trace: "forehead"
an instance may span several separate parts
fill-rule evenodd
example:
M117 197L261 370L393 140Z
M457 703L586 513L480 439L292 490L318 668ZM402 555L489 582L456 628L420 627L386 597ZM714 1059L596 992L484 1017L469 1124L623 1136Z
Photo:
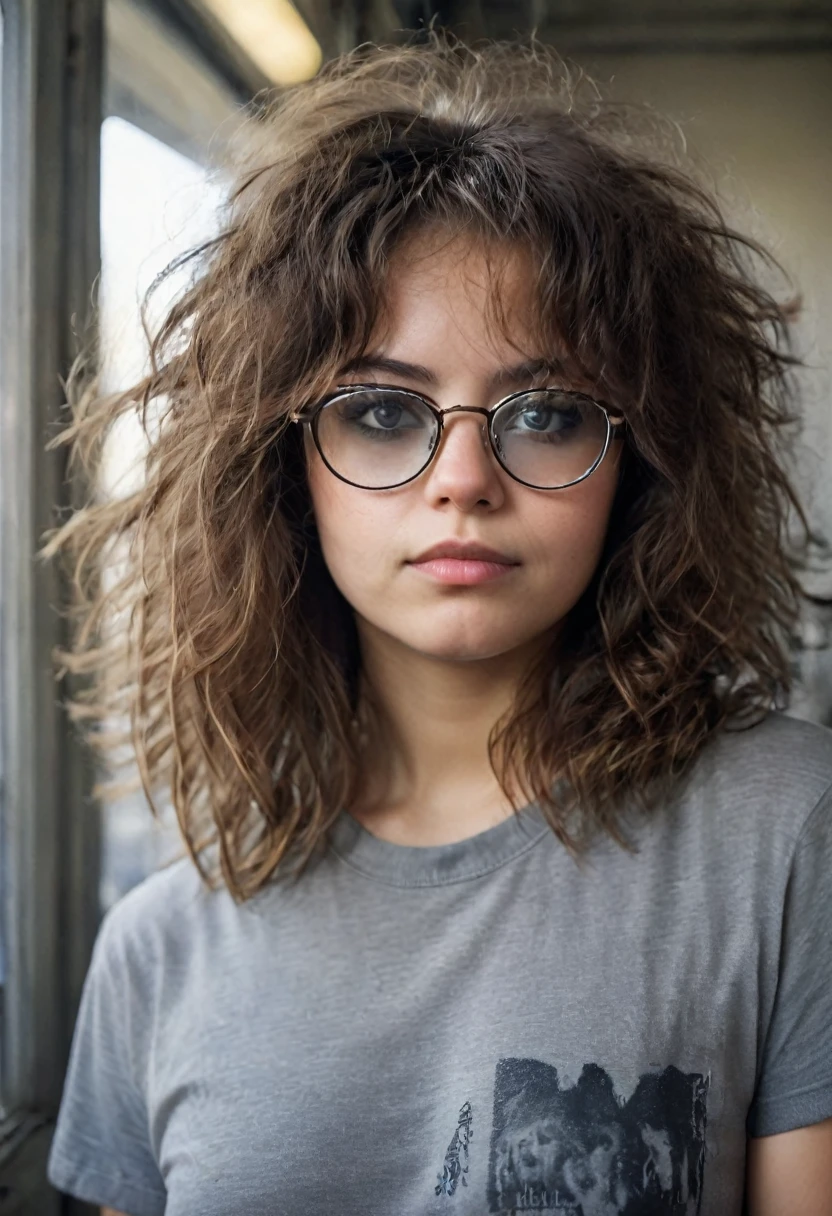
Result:
M391 253L376 320L368 343L345 359L339 374L373 371L407 376L401 367L392 367L390 361L419 366L415 378L431 386L470 376L486 377L491 387L517 388L542 376L555 376L587 391L595 387L595 376L580 363L571 347L564 342L549 309L541 312L539 300L539 261L525 245L435 229L411 234Z
M532 261L529 252L521 246L500 245L470 236L431 232L413 235L392 254L373 344L405 341L456 348L468 347L482 355L504 355L507 348L528 355L536 311Z

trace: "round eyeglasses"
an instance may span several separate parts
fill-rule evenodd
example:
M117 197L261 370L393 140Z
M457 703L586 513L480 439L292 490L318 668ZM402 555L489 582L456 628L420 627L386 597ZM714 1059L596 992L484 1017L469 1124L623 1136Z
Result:
M458 405L442 410L415 391L381 385L353 385L341 387L318 403L310 414L293 419L309 427L316 447L327 468L338 478L361 489L393 489L412 481L427 468L439 448L446 415L458 412L479 413L486 418L490 446L500 466L516 481L535 489L561 489L584 480L600 465L623 419L612 415L608 406L576 391L548 388L525 390L509 395L489 409Z

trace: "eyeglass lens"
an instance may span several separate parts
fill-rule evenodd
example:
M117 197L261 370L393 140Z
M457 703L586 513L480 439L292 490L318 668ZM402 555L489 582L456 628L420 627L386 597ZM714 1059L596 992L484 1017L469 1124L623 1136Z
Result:
M345 393L330 400L317 415L317 441L323 457L332 470L347 481L366 488L390 488L415 478L428 463L439 438L439 423L434 413L420 397L402 390L379 388ZM499 408L492 417L492 433L500 462L513 477L536 488L557 488L579 480L591 470L604 452L608 431L607 416L601 407L582 394L547 388L516 395Z

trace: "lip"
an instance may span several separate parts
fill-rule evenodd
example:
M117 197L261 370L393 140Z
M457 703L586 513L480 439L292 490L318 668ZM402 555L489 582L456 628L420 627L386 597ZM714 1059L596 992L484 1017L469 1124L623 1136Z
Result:
M507 555L475 542L466 542L453 540L438 543L424 551L417 557L411 560L409 564L419 564L443 558L465 561L496 563L508 566L513 566L521 564Z
M521 564L504 554L481 544L449 541L437 543L407 564L436 581L445 584L470 586L493 581L504 576Z

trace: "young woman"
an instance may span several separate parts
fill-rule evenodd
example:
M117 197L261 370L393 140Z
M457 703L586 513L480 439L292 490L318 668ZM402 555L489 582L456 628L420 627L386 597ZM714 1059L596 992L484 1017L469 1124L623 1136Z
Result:
M69 436L87 454L120 411L155 410L144 488L125 499L89 504L52 541L73 549L90 608L70 663L100 676L94 713L107 720L127 709L148 795L168 788L190 854L133 890L105 917L87 980L49 1170L56 1187L133 1216L211 1216L319 1213L414 1216L555 1210L575 1215L829 1216L832 1211L832 732L784 717L775 707L789 681L788 639L799 597L785 535L796 505L783 465L782 436L791 411L786 312L755 279L756 247L727 228L714 201L647 138L642 118L576 88L548 51L497 44L476 51L437 36L424 46L358 49L261 115L226 227L153 344L154 372L119 401L84 400ZM95 582L96 560L116 546L120 581Z

